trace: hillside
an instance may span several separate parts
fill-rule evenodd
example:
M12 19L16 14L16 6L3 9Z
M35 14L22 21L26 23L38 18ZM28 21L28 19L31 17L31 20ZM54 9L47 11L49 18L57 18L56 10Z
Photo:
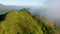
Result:
M0 20L0 34L58 34L56 30L55 29L53 22L46 20L42 17L39 18L34 15L33 15L26 9L23 9L19 10L12 10L7 13L8 14L2 15L5 16L3 20Z

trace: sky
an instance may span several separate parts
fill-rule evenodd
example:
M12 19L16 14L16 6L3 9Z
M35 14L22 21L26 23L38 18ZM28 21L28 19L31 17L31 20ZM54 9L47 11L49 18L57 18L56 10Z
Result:
M0 0L0 4L9 5L18 5L21 6L19 5L26 6L43 6L43 3L46 1L44 0Z

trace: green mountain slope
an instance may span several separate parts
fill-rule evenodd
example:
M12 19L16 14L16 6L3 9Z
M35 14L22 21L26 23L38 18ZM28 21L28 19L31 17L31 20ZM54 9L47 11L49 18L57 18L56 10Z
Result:
M4 20L0 22L0 34L56 34L54 26L50 21L44 20L44 18L42 17L39 18L33 15L26 9L21 9L23 10L15 10L9 11Z

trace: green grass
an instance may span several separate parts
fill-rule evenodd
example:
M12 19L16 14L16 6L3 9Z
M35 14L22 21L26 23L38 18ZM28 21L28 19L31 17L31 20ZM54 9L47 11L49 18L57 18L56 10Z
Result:
M60 25L58 24L55 25L56 30L60 33Z
M53 25L45 24L46 23L50 21L44 22L46 21L42 20L44 18L41 18L41 19L33 15L26 9L21 9L23 10L15 10L9 11L4 20L0 22L1 23L0 26L0 34L51 34L56 32L53 31L53 27L50 27ZM45 29L45 30L44 31L44 29ZM53 32L50 32L51 31Z

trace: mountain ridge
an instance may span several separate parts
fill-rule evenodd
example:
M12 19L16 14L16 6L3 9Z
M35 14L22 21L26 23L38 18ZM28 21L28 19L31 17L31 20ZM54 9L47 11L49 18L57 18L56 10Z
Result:
M54 32L55 28L53 24L53 28L52 25L48 23L50 21L46 21L46 18L45 21L43 17L41 17L39 18L31 14L28 9L22 9L20 10L12 10L7 13L5 19L4 20L0 22L0 34L56 34L55 30Z

